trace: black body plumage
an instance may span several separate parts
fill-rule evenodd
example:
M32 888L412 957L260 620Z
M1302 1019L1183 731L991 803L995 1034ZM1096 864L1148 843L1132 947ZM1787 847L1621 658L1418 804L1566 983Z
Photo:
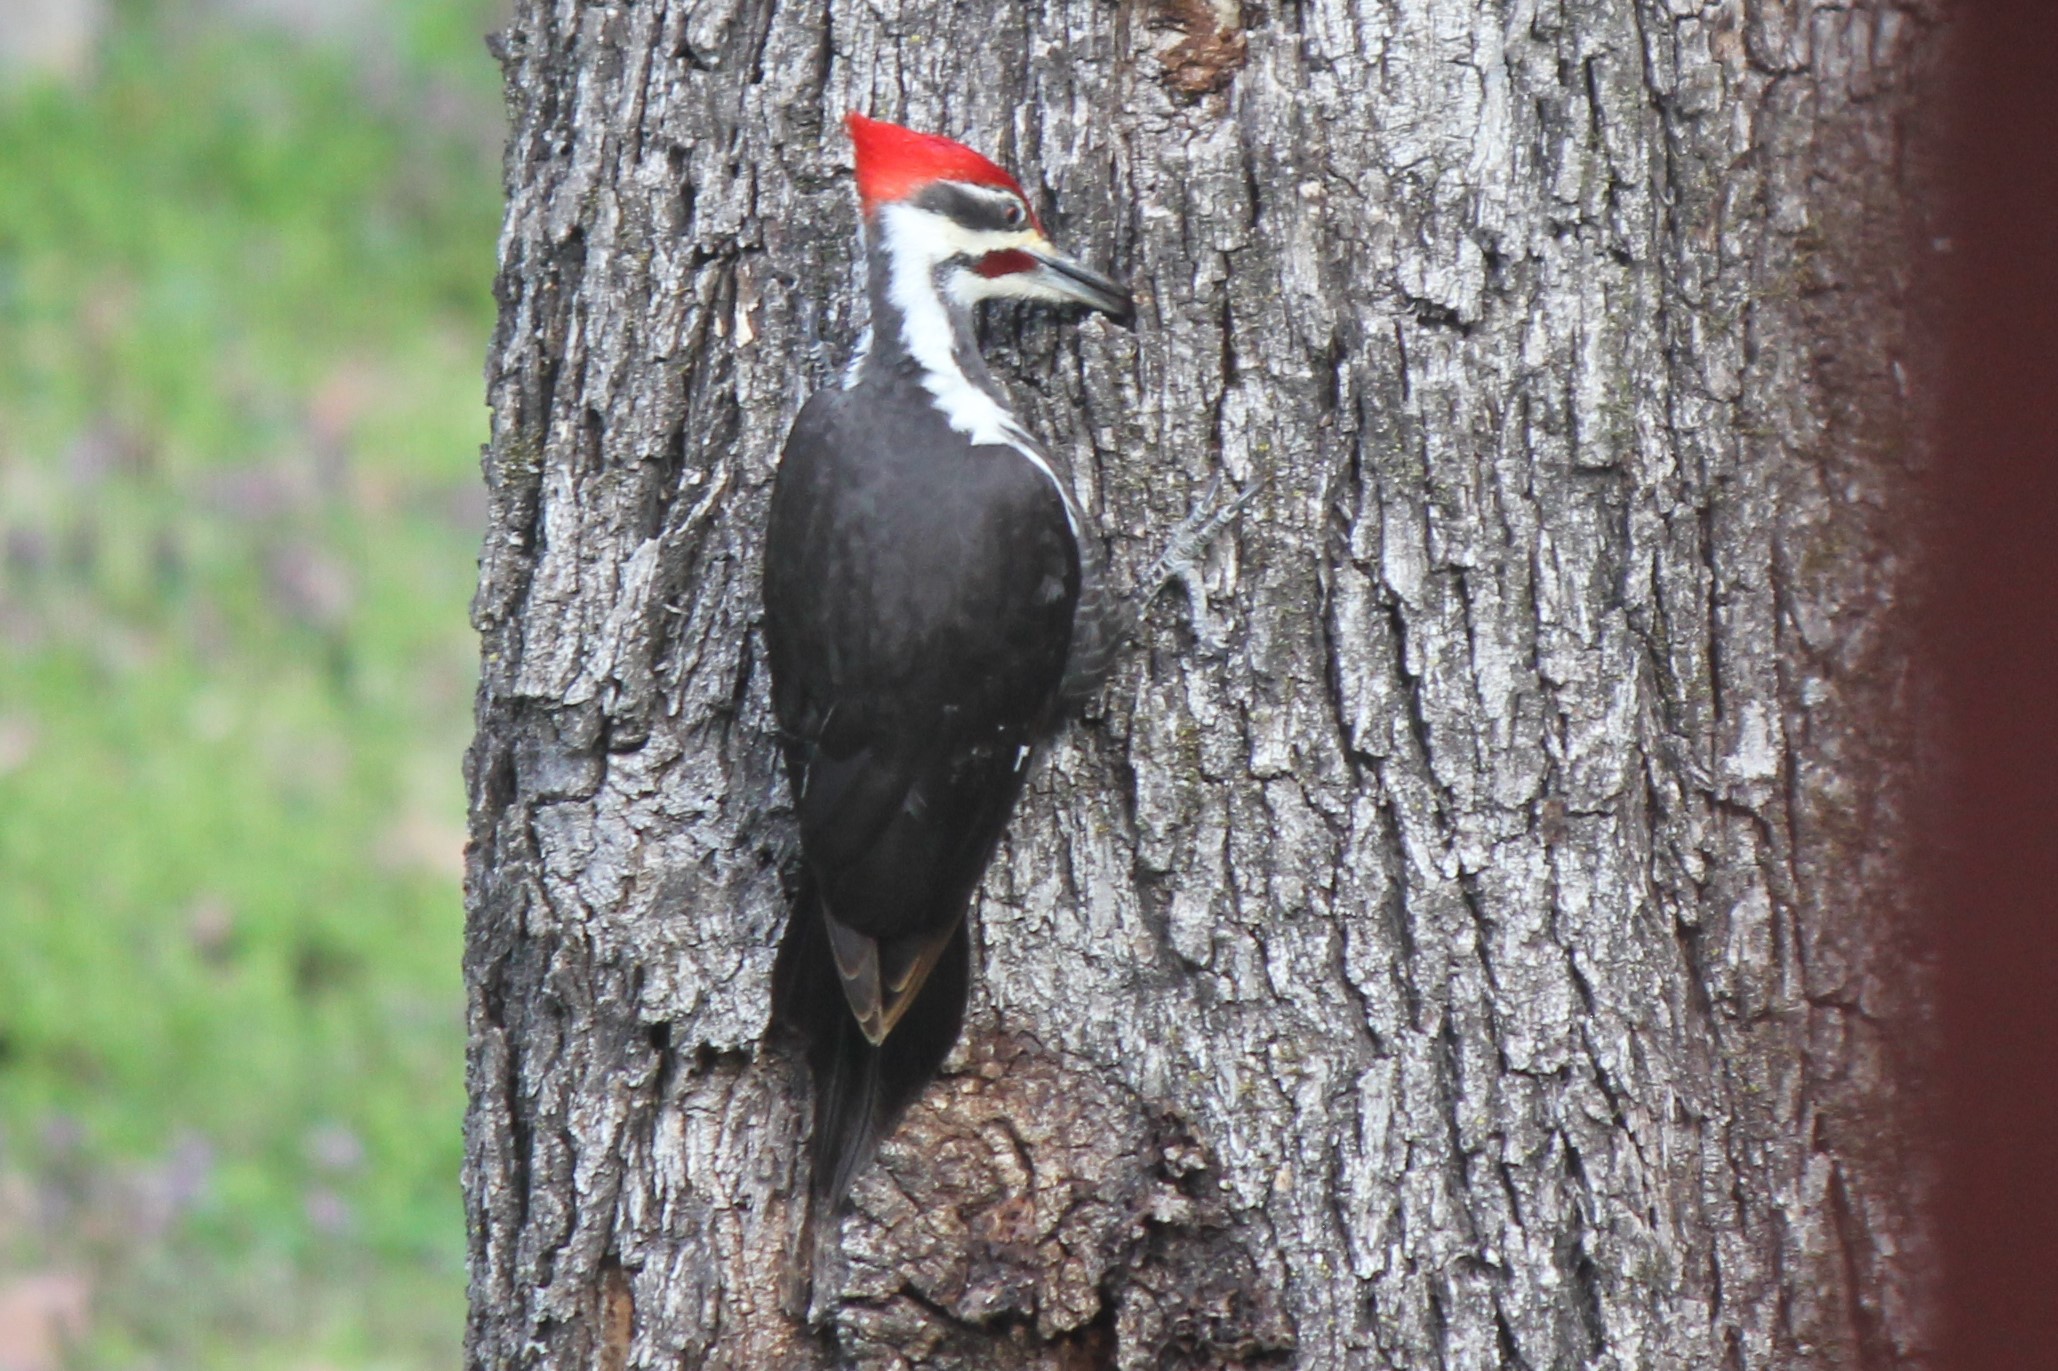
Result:
M764 573L765 630L775 707L800 834L804 873L775 977L779 1016L806 1038L815 1086L814 1176L817 1194L833 1206L898 1115L940 1067L959 1031L970 976L964 915L1017 799L1037 745L1057 725L1065 695L1089 683L1069 672L1075 635L1098 640L1098 628L1075 624L1082 606L1098 611L1097 555L1081 556L1081 519L1024 433L984 443L958 430L902 341L899 311L886 289L874 288L874 340L851 385L817 394L801 410L784 451L771 506ZM960 381L1001 404L1000 392L971 347L969 308L950 309Z
M794 421L774 485L764 553L764 629L773 699L801 842L798 890L775 970L775 1018L804 1037L814 1085L813 1185L817 1218L834 1208L893 1123L944 1062L961 1029L972 964L965 914L1020 793L1038 745L1100 683L1158 588L1193 571L1201 551L1250 496L1215 506L1213 487L1130 597L1114 596L1102 575L1097 535L1065 485L1064 468L1017 421L977 350L971 315L979 300L1009 298L1086 306L1127 326L1136 312L1126 287L1058 253L1014 177L962 143L848 115L866 231L872 333L841 387L810 398Z
M972 315L978 300L1007 297L1083 304L1128 323L1134 308L1124 287L1057 253L1013 177L964 145L851 115L866 228L871 338L841 387L817 394L802 407L788 438L772 493L764 560L764 628L773 699L800 837L799 889L775 970L775 1016L804 1036L814 1082L814 1193L832 1209L896 1118L939 1068L961 1029L972 964L965 915L1023 786L1037 746L1057 726L1066 703L1092 690L1122 636L1100 580L1096 538L1049 455L1018 423L975 346Z

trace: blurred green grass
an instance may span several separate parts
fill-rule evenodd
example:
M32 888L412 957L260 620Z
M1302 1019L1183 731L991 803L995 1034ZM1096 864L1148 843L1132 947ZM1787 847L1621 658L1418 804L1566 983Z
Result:
M462 1320L460 754L467 735L475 644L465 622L478 538L477 451L486 431L480 381L497 219L496 76L478 38L494 23L494 0L422 0L384 10L380 47L295 37L189 3L119 7L89 81L0 91L0 1271L81 1271L93 1300L81 1366L421 1366L455 1364Z

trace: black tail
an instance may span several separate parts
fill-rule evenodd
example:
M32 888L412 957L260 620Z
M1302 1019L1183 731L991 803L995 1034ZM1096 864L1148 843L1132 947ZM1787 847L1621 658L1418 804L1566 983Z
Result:
M883 1043L875 1047L865 1037L848 1005L836 972L812 881L804 877L777 957L774 974L774 1017L804 1038L814 1086L813 1189L822 1214L834 1213L855 1177L907 1107L933 1077L959 1036L969 985L969 941L963 920L911 1007Z

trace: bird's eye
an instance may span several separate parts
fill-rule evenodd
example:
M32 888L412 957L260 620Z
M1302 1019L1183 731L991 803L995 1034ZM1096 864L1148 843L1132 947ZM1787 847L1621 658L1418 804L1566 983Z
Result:
M1009 202L1003 214L1004 223L1010 228L1021 228L1027 220L1027 210L1020 202Z

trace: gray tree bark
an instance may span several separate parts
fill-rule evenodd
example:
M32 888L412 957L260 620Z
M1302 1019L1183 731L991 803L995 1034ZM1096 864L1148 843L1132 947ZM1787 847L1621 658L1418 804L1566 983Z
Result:
M1063 0L1043 6L916 0L526 0L502 42L512 122L486 470L493 506L476 613L485 653L470 779L470 1364L481 1367L1892 1367L1925 1361L1923 1186L1908 1147L1925 983L1905 889L1915 691L1902 623L1917 580L1902 521L1913 483L1920 100L1943 32L1925 0ZM1214 474L1263 491L1039 770L975 909L976 982L964 1044L867 1173L815 1270L796 1255L804 1193L805 1071L767 1031L768 980L792 846L756 637L758 537L778 447L800 401L830 378L861 328L845 108L963 137L1019 171L1061 243L1140 288L1137 332L1005 312L988 321L997 367L1103 521L1117 574L1133 574Z

